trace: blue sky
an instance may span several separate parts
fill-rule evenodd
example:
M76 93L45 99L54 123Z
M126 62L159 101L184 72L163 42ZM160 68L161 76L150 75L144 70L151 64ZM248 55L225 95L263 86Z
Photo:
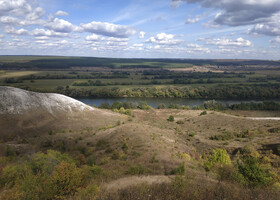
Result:
M209 58L274 59L279 60L280 40L280 0L136 0L81 0L77 1L65 0L0 0L0 55L54 55L77 56L114 57L157 58Z

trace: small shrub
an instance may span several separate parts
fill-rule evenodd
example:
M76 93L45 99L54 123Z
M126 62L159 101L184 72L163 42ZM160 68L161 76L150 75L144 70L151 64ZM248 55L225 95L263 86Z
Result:
M188 134L190 135L188 136L193 137L197 134L193 132L193 133Z
M166 108L165 104L161 104L163 103L159 104L157 108L160 109L165 109Z
M99 194L100 190L100 188L95 184L90 184L92 185L88 185L86 188L82 188L78 190L77 195L75 195L75 199L86 199L88 200L95 199L95 197Z
M114 160L118 160L120 157L120 153L116 150L115 150L112 155L111 158Z
M171 170L170 174L173 175L184 175L186 171L186 168L185 163L181 163L178 167L172 170Z
M54 131L53 130L49 130L48 133L50 135L54 135Z
M174 122L174 116L170 115L168 119L167 120L167 121L172 122Z
M129 168L126 172L126 174L133 175L139 175L149 172L150 170L140 165L135 165L137 166L133 166Z
M124 143L121 148L123 148L121 149L125 152L127 152L128 148L128 144L126 143Z
M229 132L223 132L225 133L215 135L210 137L211 140L215 140L222 141L233 139L235 137L234 134L233 134Z
M109 143L107 140L102 139L98 141L96 145L97 148L100 149L106 149L104 148L108 147Z
M157 163L160 162L156 159L156 155L158 154L154 153L150 161L152 163Z
M231 160L226 150L222 149L216 149L212 151L212 155L209 156L207 160L204 164L204 168L205 166L206 170L210 170L213 167L217 165L221 166L225 165L229 165L231 164Z
M206 113L208 112L204 111L202 112L201 112L199 116L202 116L208 114Z
M184 121L182 120L180 120L175 123L179 124L184 124Z

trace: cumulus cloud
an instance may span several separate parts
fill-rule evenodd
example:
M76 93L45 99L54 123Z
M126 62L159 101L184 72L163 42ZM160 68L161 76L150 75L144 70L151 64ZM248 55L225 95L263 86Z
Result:
M19 19L14 17L8 16L4 16L0 17L0 22L4 24L15 25L21 25L21 23Z
M181 40L175 39L175 35L172 34L160 33L155 36L151 37L147 40L146 41L147 43L151 43L161 45L175 45L181 42Z
M229 46L244 47L248 47L252 46L252 42L248 40L246 40L241 37L234 40L225 38L224 38L204 39L206 44L210 45L223 46Z
M25 29L20 28L22 29L16 29L13 27L11 27L7 26L7 28L6 26L4 30L5 32L6 33L14 35L29 35L29 31Z
M33 8L32 12L28 13L26 17L26 20L31 20L29 21L37 20L42 17L45 13L44 9L40 7L38 7L34 9Z
M69 14L67 12L60 10L56 12L55 15L58 16L68 16Z
M278 15L274 15L269 22L265 23L261 23L256 25L251 29L250 28L249 33L254 34L260 34L272 36L280 36L280 14L276 14Z
M0 0L0 23L5 24L16 26L38 25L42 24L43 20L39 20L45 13L44 9L40 7L36 7L36 6L30 4L29 1L23 0Z
M119 25L103 22L99 22L93 21L93 22L86 24L81 24L81 28L82 27L84 31L94 33L100 35L112 37L125 38L135 34L136 32L134 29L128 26L123 25Z
M66 33L56 32L52 30L48 30L36 28L36 29L32 31L33 35L35 36L39 36L39 37L43 36L52 37L65 37L69 36L68 33Z
M103 37L99 35L93 34L91 35L90 35L86 37L86 41L106 41L121 42L126 42L130 40L127 38L123 38L107 37Z
M275 38L269 41L272 43L280 43L280 36L279 36Z
M139 32L139 38L142 39L145 37L146 33L144 31L140 31L142 32Z
M190 4L195 3L199 3L202 7L209 8L213 8L221 11L215 16L214 23L222 25L234 26L245 25L260 23L268 21L271 16L276 13L280 11L280 0L171 0L171 3L179 5L182 1Z
M0 15L4 16L7 15L12 15L21 16L26 14L32 11L32 8L30 4L29 4L24 0L0 0Z
M47 22L44 26L47 28L56 32L69 33L75 31L80 31L81 29L80 27L76 26L69 22L65 20L57 18L56 18L51 21L52 22Z
M202 45L194 44L187 44L186 46L188 47L188 51L191 52L200 52L209 53L211 52L209 48L203 47Z
M98 35L94 34L87 36L86 39L88 41L98 41L102 38Z
M198 18L191 19L187 19L185 23L188 24L196 23L201 19L197 17Z

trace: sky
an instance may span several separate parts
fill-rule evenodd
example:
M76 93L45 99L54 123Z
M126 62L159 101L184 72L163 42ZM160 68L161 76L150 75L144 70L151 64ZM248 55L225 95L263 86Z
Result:
M0 55L46 55L69 56L111 57L122 58L181 58L204 59L259 59L280 60L280 0L0 0Z

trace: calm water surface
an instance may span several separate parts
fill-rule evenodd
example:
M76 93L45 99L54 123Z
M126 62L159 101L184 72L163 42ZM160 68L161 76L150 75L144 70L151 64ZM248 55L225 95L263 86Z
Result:
M146 102L146 103L156 109L158 105L162 103L168 106L170 103L182 105L187 105L191 107L203 104L203 103L208 100L204 99L196 99L190 100L192 99L174 98L80 98L76 100L78 100L86 104L91 106L93 105L98 106L102 103L108 102L111 106L114 102L132 102L138 104L141 102ZM223 104L223 105L227 105L238 104L242 102L262 102L262 100L217 100L217 102L219 102Z

